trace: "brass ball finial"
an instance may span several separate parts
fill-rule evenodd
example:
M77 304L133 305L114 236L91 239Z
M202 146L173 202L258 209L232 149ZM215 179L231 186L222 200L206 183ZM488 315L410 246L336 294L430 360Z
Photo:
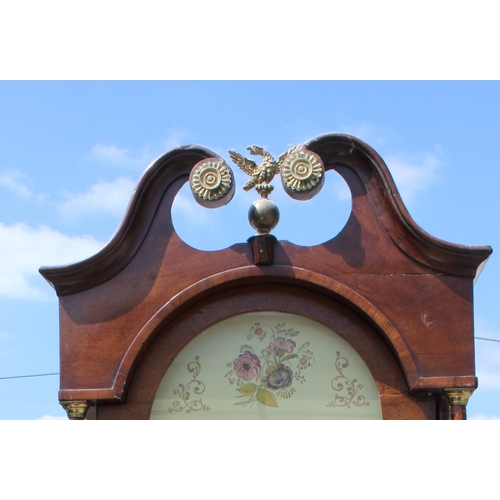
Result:
M248 218L251 225L260 234L268 234L277 226L280 216L278 208L272 201L265 197L262 197L255 201L250 207L248 214Z

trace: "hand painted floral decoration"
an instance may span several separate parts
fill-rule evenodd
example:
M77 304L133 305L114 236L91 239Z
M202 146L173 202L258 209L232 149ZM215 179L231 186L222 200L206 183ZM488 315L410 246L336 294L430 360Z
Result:
M240 395L236 397L245 399L234 404L252 407L255 402L271 407L279 407L277 398L288 399L296 392L292 385L294 381L305 383L305 378L302 372L314 363L313 352L308 349L310 342L305 342L298 349L295 339L301 333L293 328L285 328L285 323L280 323L273 328L256 322L251 328L247 337L249 341L256 339L262 343L267 336L270 344L257 355L251 345L242 345L240 349L240 355L226 366L231 369L225 376L231 385L235 385Z
M364 387L355 379L351 380L344 375L343 370L349 366L349 361L338 352L337 350L336 355L335 367L339 375L333 378L331 384L332 390L339 392L345 389L346 395L335 395L335 399L326 405L329 407L345 407L350 409L352 405L359 407L362 406L369 406L370 402L366 401L365 396L357 393Z
M191 391L196 395L204 394L205 388L205 384L198 379L201 369L201 365L199 361L200 357L195 355L195 359L187 365L188 372L192 375L192 380L185 385L181 383L178 385L179 389L174 389L174 395L180 398L181 401L177 400L173 402L172 407L167 408L169 413L176 412L182 412L185 408L187 413L194 411L209 411L211 408L207 405L202 403L202 399L191 400Z

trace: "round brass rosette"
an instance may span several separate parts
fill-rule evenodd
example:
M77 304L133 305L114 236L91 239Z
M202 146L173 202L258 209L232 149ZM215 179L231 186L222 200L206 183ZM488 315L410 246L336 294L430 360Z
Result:
M306 200L310 199L320 191L324 183L325 173L321 157L305 148L302 148L297 151L290 154L284 162L281 168L281 176L284 189L292 198L300 200Z
M201 205L207 208L216 208L224 205L230 202L234 195L235 187L233 172L223 159L209 158L196 164L192 170L189 179L190 187L196 201Z

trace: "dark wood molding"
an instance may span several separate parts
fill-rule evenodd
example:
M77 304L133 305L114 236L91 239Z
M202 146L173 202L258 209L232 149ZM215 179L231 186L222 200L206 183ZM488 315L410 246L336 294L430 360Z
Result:
M474 362L472 285L478 269L492 252L490 247L472 247L448 243L429 235L412 220L403 203L385 163L371 147L349 135L329 134L310 141L306 146L320 156L327 169L335 169L346 181L352 193L352 210L348 222L337 236L322 244L307 247L276 240L272 235L251 239L219 251L205 252L192 248L180 239L173 226L171 212L173 200L198 161L218 156L200 145L178 148L153 161L138 183L121 224L109 243L93 257L74 265L41 268L40 272L55 289L60 299L61 401L88 401L95 405L91 415L105 415L111 403L121 403L122 411L113 415L135 415L129 400L131 387L139 387L136 377L162 338L174 353L189 335L200 333L193 325L201 326L217 317L213 304L205 322L197 322L199 307L216 297L234 308L223 310L230 315L251 297L258 311L270 306L263 297L278 287L289 302L281 310L300 311L312 318L323 316L325 324L330 323L325 310L342 311L355 333L361 321L369 341L383 344L391 356L390 364L403 382L396 391L381 379L380 389L384 395L386 418L434 418L448 413L441 408L443 390L472 391L477 385ZM170 329L181 318L192 330L181 338L168 338ZM316 298L304 309L300 294ZM257 305L256 290L262 290L261 305ZM343 324L345 338L349 338L349 327Z
M167 189L175 185L179 189L188 178L192 168L197 162L207 158L218 157L216 153L206 148L195 145L189 145L175 149L161 156L147 168L135 188L124 216L116 232L107 244L97 253L88 259L71 265L52 267L46 266L40 268L40 273L53 287L59 297L74 294L94 287L118 274L134 257L145 238L162 199Z
M428 387L420 376L410 351L404 340L391 322L374 306L362 296L348 287L326 276L313 273L307 270L284 267L275 267L271 273L262 273L259 267L250 266L219 273L199 281L175 296L156 312L132 340L118 368L112 386L106 388L100 387L93 390L60 390L60 399L122 399L127 379L147 348L165 325L193 303L197 303L208 295L229 289L237 293L244 287L257 285L263 288L276 284L284 284L305 290L314 290L330 296L340 303L346 304L373 325L385 339L386 344L390 345L403 371L410 389L424 389Z
M437 238L427 233L412 219L403 202L390 172L385 163L375 150L358 138L345 134L325 134L308 142L306 146L321 156L327 170L334 168L339 164L346 165L355 171L362 181L374 212L387 233L398 247L410 257L436 271L470 277L475 277L479 266L491 255L492 251L491 246L469 246L450 243Z
M414 222L403 203L389 171L381 157L369 146L355 137L343 134L328 134L308 142L306 146L321 156L327 170L340 165L346 166L355 172L363 184L373 211L393 242L411 258L435 271L475 278L478 267L490 256L492 249L488 246L468 246L449 243L429 235ZM177 181L178 188L186 181L192 168L197 162L210 157L219 157L213 151L199 146L186 146L164 154L150 165L137 185L123 219L116 233L103 249L88 259L72 265L40 268L40 273L54 288L59 296L70 295L93 287L119 273L134 256L145 237L164 193ZM353 190L351 179L346 178L349 187Z

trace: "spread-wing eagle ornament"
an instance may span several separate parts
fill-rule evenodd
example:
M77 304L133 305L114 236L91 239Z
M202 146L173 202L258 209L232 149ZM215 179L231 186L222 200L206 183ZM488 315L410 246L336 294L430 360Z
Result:
M270 184L276 174L280 173L281 167L289 156L298 150L302 146L295 146L282 154L276 162L272 155L261 147L254 145L247 147L251 155L259 155L263 157L262 163L258 165L253 161L232 150L228 152L231 158L240 168L244 172L252 177L242 188L247 191L255 187L258 193L262 196L266 196L274 189Z
M297 200L308 200L317 194L323 185L325 177L325 170L320 156L303 145L294 146L281 155L277 162L270 153L260 146L253 145L247 147L251 154L262 156L263 160L258 166L256 162L245 157L233 150L229 150L230 157L242 171L251 177L243 186L245 192L255 188L261 197L252 204L249 210L248 216L250 224L255 228L260 235L269 233L275 228L279 221L279 211L274 202L267 198L274 188L270 183L274 179L275 175L280 174L283 187L286 193L291 197ZM192 168L189 179L191 190L197 202L201 205L208 208L216 208L226 204L232 199L235 187L233 172L221 157L205 158ZM254 258L261 263L267 262L266 258L260 255L259 251L256 255L254 247Z

